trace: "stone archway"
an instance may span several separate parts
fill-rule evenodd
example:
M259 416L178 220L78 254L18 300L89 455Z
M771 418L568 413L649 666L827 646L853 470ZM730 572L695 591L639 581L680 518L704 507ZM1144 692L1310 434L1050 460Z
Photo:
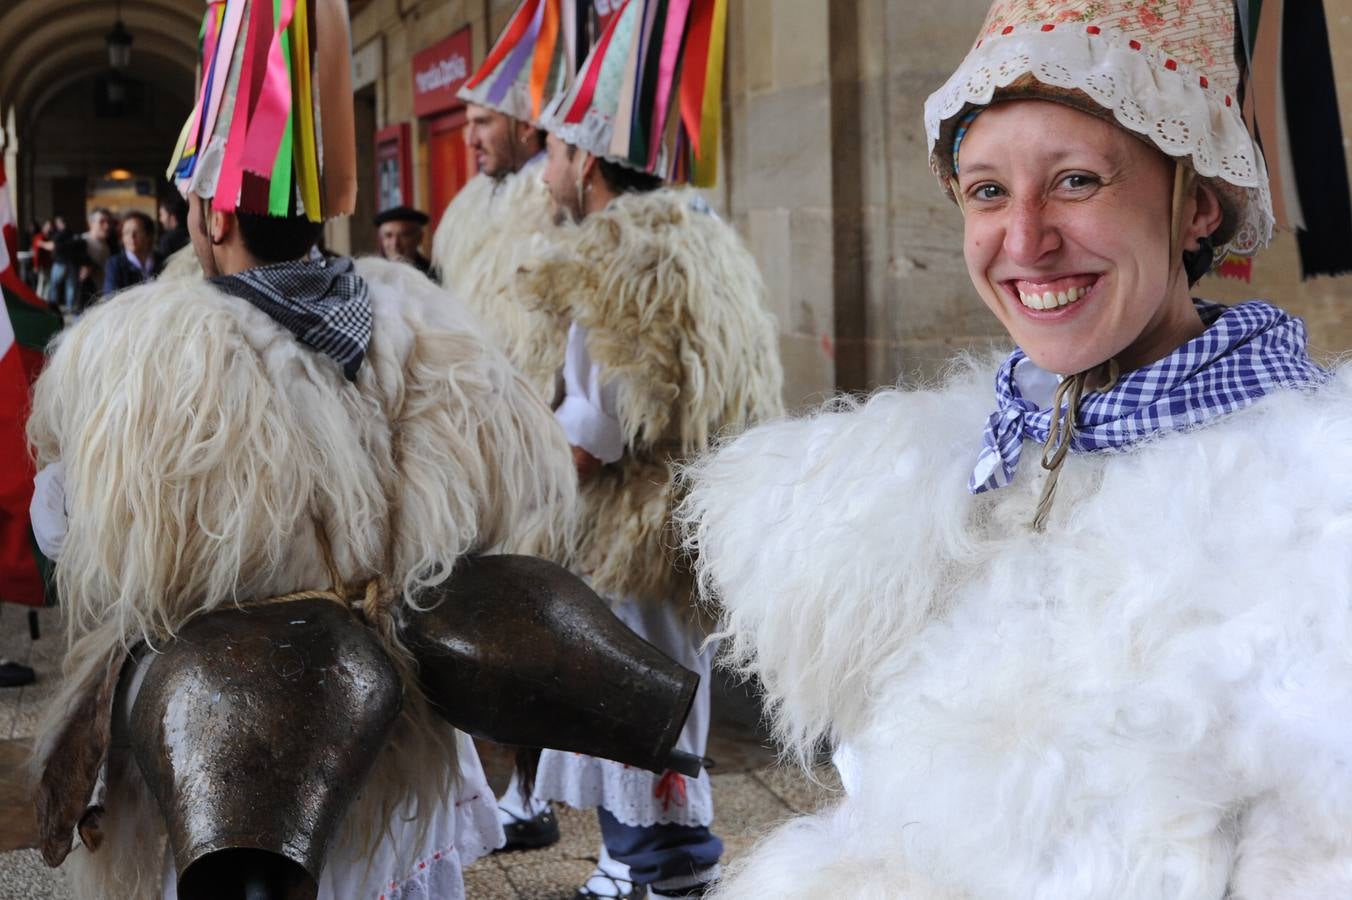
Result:
M197 59L197 36L205 4L178 0L122 0L120 16L134 39L131 65L119 73L131 102L115 108L99 99L106 94L109 72L104 38L119 12L116 0L19 0L0 13L0 118L10 179L15 186L21 222L55 213L82 214L83 210L56 210L57 183L96 177L114 168L125 168L139 175L161 176L179 129L191 106Z

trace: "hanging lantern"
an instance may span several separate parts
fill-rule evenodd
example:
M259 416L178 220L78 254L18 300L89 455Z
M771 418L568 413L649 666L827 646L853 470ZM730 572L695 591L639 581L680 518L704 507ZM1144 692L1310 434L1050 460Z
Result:
M123 23L120 16L120 1L117 8L117 17L112 29L105 38L108 54L109 65L115 70L124 69L130 65L132 43L134 39Z

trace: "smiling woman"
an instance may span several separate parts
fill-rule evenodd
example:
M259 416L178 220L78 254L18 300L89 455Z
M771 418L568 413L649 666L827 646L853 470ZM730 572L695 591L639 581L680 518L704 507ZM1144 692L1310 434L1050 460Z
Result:
M1191 297L1190 288L1220 252L1254 253L1271 234L1272 213L1264 163L1239 114L1235 10L1230 0L1000 0L964 63L925 106L932 169L964 215L963 251L973 287L1018 346L1005 360L961 361L948 385L834 403L814 417L753 429L687 471L691 489L681 512L706 599L718 602L733 664L762 680L774 726L789 752L809 763L823 742L836 745L847 794L837 808L786 823L731 870L715 895L900 899L1352 897L1352 725L1352 622L1346 548L1352 483L1352 367L1325 373L1306 356L1304 324L1264 300L1225 307Z

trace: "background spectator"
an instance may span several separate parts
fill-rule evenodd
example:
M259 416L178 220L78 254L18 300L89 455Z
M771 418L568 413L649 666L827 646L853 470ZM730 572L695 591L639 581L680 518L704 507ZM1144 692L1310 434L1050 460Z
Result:
M35 290L40 297L50 301L49 291L52 273L55 246L54 237L56 230L53 220L49 219L42 223L32 236L31 247L33 255L33 265L36 277Z
M154 225L149 216L138 211L127 213L121 225L121 241L122 251L111 256L106 264L102 286L103 294L108 295L133 285L152 280L158 274L165 258L152 247Z
M96 282L102 283L103 270L108 260L114 254L114 220L111 212L103 207L93 210L89 218L89 229L83 236L86 247L86 255L89 263L93 268Z
M432 270L431 263L421 252L425 226L429 223L429 217L421 211L405 206L398 206L379 213L373 220L378 232L378 238L381 254L385 259L406 262L435 280L437 276Z
M53 266L48 300L71 313L75 312L79 281L79 269L85 257L84 243L62 215L54 217L53 249Z
M156 249L162 259L166 259L175 252L188 244L190 239L186 228L187 212L186 200L178 194L171 194L160 201L158 216L162 231Z

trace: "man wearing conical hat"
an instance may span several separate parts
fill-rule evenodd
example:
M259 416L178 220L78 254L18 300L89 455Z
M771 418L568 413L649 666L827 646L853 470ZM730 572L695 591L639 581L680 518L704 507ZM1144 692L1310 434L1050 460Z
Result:
M1344 535L1352 508L1352 368L1326 372L1308 358L1304 324L1263 299L1226 307L1194 297L1191 288L1221 252L1253 253L1269 239L1273 219L1264 160L1240 116L1236 31L1273 27L1250 3L1239 20L1231 0L1000 0L964 62L925 105L931 167L964 220L963 252L973 287L1017 346L1011 355L961 362L945 386L892 392L750 431L695 467L682 521L740 670L761 677L776 732L790 754L809 766L824 742L836 744L846 795L835 807L788 822L759 843L720 886L719 898L1133 898L1205 900L1352 896L1352 731L1352 590Z
M467 104L466 139L479 172L464 186L444 212L434 236L433 261L440 270L442 283L477 312L498 344L548 403L555 400L566 327L529 299L509 290L514 273L538 248L552 227L552 209L540 176L544 155L544 133L537 126L545 102L568 85L588 47L590 0L523 0L479 70L463 86L458 94Z
M52 703L37 751L46 860L65 867L80 898L172 898L198 868L200 847L165 842L165 830L211 812L197 807L181 815L154 801L112 706L117 684L130 711L138 672L188 624L210 611L289 602L299 593L331 599L399 664L390 741L360 759L336 758L334 766L368 765L364 788L348 791L322 866L307 858L319 898L464 897L461 869L504 839L473 744L430 711L393 624L418 589L443 581L461 556L496 544L548 510L566 509L573 489L568 451L546 408L485 338L470 313L412 267L383 260L327 257L312 251L326 217L352 212L355 184L347 7L339 0L299 3L228 0L210 4L204 29L203 85L170 169L189 201L189 231L204 278L186 275L128 289L63 333L37 386L29 431L39 464L60 472L47 480L69 518L53 555L71 637L66 679ZM293 780L307 816L275 824L308 840L318 826L310 816L333 791L320 771L284 771L296 763L260 737L258 764ZM217 694L222 736L263 727L226 691ZM188 730L165 737L180 767L220 751ZM280 679L306 671L307 657L280 641L270 663ZM264 868L248 896L290 896ZM262 642L233 648L242 661ZM250 832L243 843L278 838ZM260 773L241 769L241 786ZM360 708L347 724L362 729Z
M634 631L704 677L679 748L703 756L708 734L711 648L704 648L687 564L677 557L670 516L682 496L675 477L678 466L721 436L781 412L781 375L774 322L767 311L761 275L739 236L682 183L712 184L717 150L726 1L699 0L678 11L675 4L631 0L609 23L570 89L553 99L540 124L549 133L544 176L563 232L549 253L527 265L515 287L568 322L563 398L555 413L568 437L582 484L572 562ZM700 896L717 874L722 842L711 832L714 810L708 773L693 779L671 772L659 777L588 757L545 750L539 763L534 797L598 810L603 839L598 868L576 894L583 898ZM660 65L680 57L680 68Z

